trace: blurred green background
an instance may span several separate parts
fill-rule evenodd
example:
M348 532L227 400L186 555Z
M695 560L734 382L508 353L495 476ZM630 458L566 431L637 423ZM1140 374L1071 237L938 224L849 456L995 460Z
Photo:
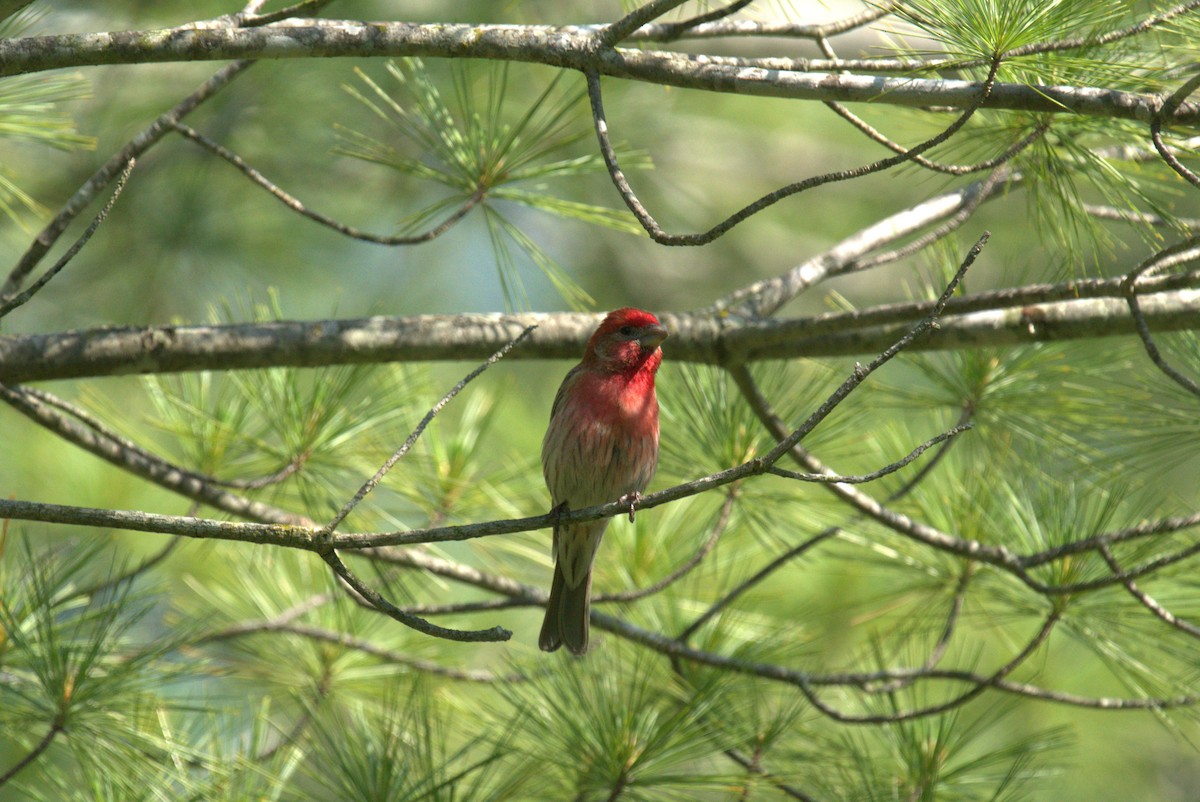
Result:
M226 164L178 136L170 136L139 162L127 189L91 243L43 293L3 321L4 334L223 319L222 306L245 310L277 293L283 316L296 319L567 308L536 264L517 252L513 265L524 291L505 294L487 227L478 213L434 243L394 249L350 240L286 211ZM615 140L650 157L654 169L632 172L633 186L669 231L701 230L783 182L876 159L882 152L818 104L734 97L605 80L608 121ZM782 201L705 248L663 248L647 239L504 204L499 205L603 310L624 305L683 312L761 278L777 275L872 222L961 182L904 169L827 187ZM387 139L388 129L345 89L363 86L354 69L389 87L383 60L299 59L258 64L185 121L239 154L268 178L318 211L373 232L392 233L400 221L438 197L439 188L336 152L339 127ZM1069 769L1045 782L1043 800L1200 799L1195 716L1097 712L1028 702L1005 720L1006 737L1064 723L1071 738ZM52 212L126 140L216 71L217 63L87 68L82 74L92 96L64 106L96 148L63 153L28 144L0 142L0 161L9 175ZM491 370L470 392L484 401L459 401L430 430L431 451L453 445L465 426L478 426L492 460L460 470L497 486L526 488L524 498L472 498L493 517L545 511L536 453L554 389L568 365L507 362ZM989 228L994 238L968 282L970 290L1124 272L1146 251L1139 233L1105 223L1106 247L1031 225L1029 199L1021 192L988 204L963 228L958 250ZM184 502L63 443L5 407L0 409L0 493L22 499L183 514ZM867 443L880 420L925 437L955 412L909 401L928 378L913 361L893 366L833 420L812 447L845 472L878 466L880 453L903 454L906 438ZM1053 404L1081 391L1103 406L1107 386L1124 377L1153 395L1161 385L1148 368L1131 376L1141 357L1135 342L1110 339L1056 346L1060 362L1089 366L1073 389L1021 398L1029 415L1061 436L1046 447L1045 461L1084 473L1070 443L1120 441L1124 432L1098 430L1118 412L1056 419ZM565 23L604 21L618 14L617 3L476 1L395 3L338 1L325 14L336 18ZM68 2L41 3L33 34L166 27L239 10L234 2ZM467 366L458 364L394 378L402 411L392 425L347 446L355 454L334 483L309 497L317 506L347 497ZM920 256L864 274L835 280L788 305L787 316L900 300L925 293L930 257ZM96 408L105 419L175 457L172 436L147 424L155 406L142 379L106 378L47 384L47 389ZM1138 483L1155 486L1155 515L1196 508L1197 459L1190 439L1158 465L1145 464ZM188 543L163 568L168 588L219 585L230 548ZM839 608L841 593L857 584L853 562L801 579L824 588L795 606L831 631L854 611ZM1077 657L1048 661L1041 683L1087 693L1127 693L1082 647ZM884 106L855 110L906 143L929 135L945 122ZM595 173L546 182L554 195L615 208L621 204L606 175ZM513 644L483 650L472 662L492 665L532 652L538 614L523 611L502 619L518 632ZM508 98L515 105L531 102L555 75L551 68L512 65ZM776 366L760 370L810 380L815 401L854 363L843 358L789 373ZM44 220L27 213L23 227L0 222L0 263L13 264ZM655 487L689 476L688 454L664 427L664 467ZM158 537L104 533L102 539L130 560L158 549ZM549 540L535 532L492 554L502 571ZM848 6L798 3L763 4L818 19L836 18ZM388 497L396 507L379 515L387 523L416 524L421 503ZM663 371L665 411L687 380L669 358ZM841 519L836 507L812 491L811 527ZM773 42L762 47L795 56L819 55L807 42ZM581 103L575 156L595 151ZM438 461L433 457L392 474L398 488ZM957 469L988 473L988 455L969 451ZM437 86L448 86L450 67L430 59L426 67ZM1195 205L1163 183L1159 197L1168 205ZM548 577L545 563L522 566L529 582ZM66 536L64 530L22 525L38 538ZM766 599L788 599L787 587L761 589ZM365 680L371 688L390 682L383 670ZM0 743L0 766L20 754ZM838 643L814 638L815 648L838 652ZM81 232L91 213L85 213L63 241ZM582 77L569 75L562 86L582 89ZM675 520L659 508L658 524Z

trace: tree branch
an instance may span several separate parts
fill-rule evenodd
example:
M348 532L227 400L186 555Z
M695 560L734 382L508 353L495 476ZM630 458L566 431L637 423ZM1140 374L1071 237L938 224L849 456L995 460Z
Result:
M481 59L535 63L664 85L764 97L882 103L922 108L931 106L965 109L977 103L982 84L971 81L804 73L730 65L703 55L628 49L596 49L597 26L480 25L391 22L323 21L319 24L306 20L248 28L174 29L40 36L0 41L0 76L74 67L204 60L410 56ZM1099 88L997 83L984 107L1055 114L1068 113L1151 122L1162 106L1157 97ZM1200 119L1200 103L1181 103L1164 125L1191 125Z
M474 314L180 326L117 327L44 334L0 335L0 382L12 383L102 376L279 367L310 367L368 363L477 360L488 356L531 324L539 328L511 359L574 359L600 319L592 313L519 314ZM673 361L715 364L787 358L858 355L878 352L893 342L931 307L925 303L890 305L860 311L786 320L745 320L708 313L659 313L671 332L670 357ZM940 321L939 329L911 346L912 351L944 350L1136 334L1134 322L1118 282L1086 280L1058 285L1040 285L956 299ZM1200 272L1139 283L1139 307L1149 329L1159 332L1200 329L1200 291L1180 288L1200 286Z
M24 280L51 248L73 220L99 195L102 190L126 169L129 164L148 150L172 130L172 124L187 115L222 89L254 62L239 61L222 68L191 94L138 134L116 153L80 187L58 214L37 236L9 274L0 292L0 298L9 298L18 291ZM0 40L0 51L13 40Z

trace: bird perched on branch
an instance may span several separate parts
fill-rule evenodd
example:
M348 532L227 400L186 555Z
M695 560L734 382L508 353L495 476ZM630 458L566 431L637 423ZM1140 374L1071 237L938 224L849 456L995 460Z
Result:
M658 451L658 407L655 390L655 375L663 358L660 345L668 333L653 314L639 309L623 308L609 313L588 341L582 361L568 372L556 395L542 449L543 471L555 510L560 512L620 500L629 504L631 521L635 504L656 470ZM564 645L574 654L583 654L588 647L590 595L593 560L609 519L554 526L553 547L555 570L539 644L542 650L553 651Z

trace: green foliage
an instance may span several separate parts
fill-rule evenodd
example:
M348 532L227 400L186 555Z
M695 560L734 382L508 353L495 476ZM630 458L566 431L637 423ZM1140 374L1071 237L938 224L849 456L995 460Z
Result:
M630 799L651 800L691 799L706 789L727 788L729 777L695 770L696 760L716 749L706 727L717 691L716 684L702 689L683 689L675 684L662 666L652 665L646 658L618 659L614 655L598 654L588 661L563 662L527 682L503 687L500 693L527 718L525 732L538 735L522 746L526 760L550 775L548 799L570 797L594 798L622 789Z
M463 744L452 747L446 727L447 713L430 697L430 687L418 681L410 687L394 687L379 704L357 703L346 707L314 711L313 737L317 758L304 766L311 783L285 799L303 800L362 800L366 802L387 802L398 799L434 802L483 799L499 800L520 799L513 780L533 772L531 768L502 774L496 763L509 751L508 743L512 730L506 727L496 739L480 731L466 738Z
M574 154L574 146L590 133L575 113L583 98L582 89L563 90L563 73L557 73L515 120L512 110L518 88L510 80L508 63L482 70L457 63L451 67L452 101L447 101L419 59L388 63L386 70L396 87L391 94L363 71L356 71L366 90L347 85L346 90L392 129L392 139L384 140L342 128L339 153L391 168L409 177L440 184L452 194L417 212L401 225L411 232L460 205L474 200L482 204L505 298L511 307L526 306L526 297L517 268L514 247L532 261L572 308L584 310L595 303L540 245L501 211L504 201L566 218L636 234L642 231L626 212L550 193L548 182L605 172L605 165L597 153ZM649 166L644 156L623 153L634 160L634 166Z
M82 76L78 73L47 76L35 75L8 77L0 81L0 139L42 145L66 151L82 148L91 149L95 147L95 138L77 133L74 120L60 110L62 103L89 97L89 86ZM46 210L21 188L12 171L6 167L0 171L0 214L21 225L23 212L44 215ZM12 16L0 15L0 39L19 36L35 23L41 13L25 8L17 10Z
M1200 681L1193 629L1200 616L1194 529L1137 538L1028 569L1045 594L996 565L936 549L854 511L823 485L763 476L611 522L595 568L596 649L581 659L534 650L551 535L542 531L342 557L387 599L449 627L507 626L516 634L507 644L464 644L427 638L359 604L311 552L185 540L143 571L148 536L88 532L64 540L50 524L0 530L0 778L49 735L48 748L0 789L0 800L124 800L776 800L792 788L820 800L888 800L1140 797L1113 783L1168 790L1195 777L1196 712L1185 697ZM903 469L859 489L897 513L951 535L1025 555L1196 508L1199 433L1195 396L1151 367L1134 338L904 354L862 385L802 445L841 474L872 472L964 418L975 428ZM435 67L408 59L346 88L378 130L341 130L338 152L400 178L403 189L372 209L395 209L400 232L426 231L469 204L483 217L455 258L475 262L485 235L498 267L500 293L479 303L521 309L545 284L574 308L592 307L589 279L600 301L680 309L681 290L714 296L806 257L795 249L850 235L852 217L895 213L892 191L915 203L936 181L882 180L880 198L814 195L787 205L788 245L743 227L709 250L651 250L625 211L593 203L592 186L613 197L574 74L521 65ZM144 379L140 398L117 381L82 394L126 435L235 493L322 521L354 494L461 372L459 364L197 372ZM987 161L1035 132L1045 132L1009 162L1028 207L998 197L970 223L999 224L971 285L1063 280L1086 272L1116 276L1139 250L1191 233L1194 194L1164 165L1130 160L1125 145L1147 141L1144 122L987 109L929 157L966 164ZM1195 12L1136 36L1097 39L1169 3L913 1L897 8L945 77L980 80L998 55L1000 81L1162 92L1181 83L1200 36ZM539 372L505 362L448 407L342 529L397 530L544 513L547 503L536 451L560 366ZM798 169L819 172L834 136L790 102L753 105L754 122L793 150L755 150L693 134L688 101L744 133L750 100L638 85L613 120L688 168L683 189L665 179L659 194L729 206L732 182L779 184ZM219 259L189 235L214 221L192 213L213 201L193 164L153 188L136 225L101 230L116 243L82 271L76 303L91 305L118 265L146 274L178 264L235 285L258 281L283 249L357 268L360 258L294 232L278 240L237 204L217 210L242 224ZM726 370L676 361L670 339L660 382L663 441L655 490L761 457L775 444ZM3 420L11 467L2 479L63 503L187 512L187 503L72 455ZM87 145L58 110L79 84L38 78L0 81L0 137L63 148ZM854 368L849 358L752 364L752 376L784 424L797 427ZM286 134L264 137L249 93L195 115L274 156L307 145L308 114L262 103ZM337 280L358 306L405 312L443 308L446 295L418 293L411 273L366 279L348 270L312 283L320 307ZM903 296L912 265L838 278L838 292L871 303ZM280 320L294 314L274 295L210 310L212 323ZM928 136L944 128L950 113L876 105L883 122ZM163 297L138 315L188 316L213 296L163 281ZM908 295L935 298L964 250L950 239ZM1161 215L1167 226L1136 225L1133 237L1086 214L1088 203ZM1187 375L1200 376L1200 339L1155 332L1160 349ZM570 242L570 275L540 243L545 219L596 235ZM1085 700L1108 695L1144 701L1143 712L1079 714ZM1013 684L941 711L975 686L962 676L1001 673ZM456 292L462 275L431 259L424 273L440 293ZM745 9L804 24L808 11L778 0ZM536 4L455 5L455 12L531 14ZM0 209L10 216L33 201L0 184ZM727 2L685 2L666 19L684 19ZM1120 761L1096 756L1119 724ZM649 590L703 553L704 559L663 589ZM1141 572L1127 584L1113 580L1115 565ZM159 250L151 267L135 250L148 241ZM650 160L621 150L626 173ZM108 324L132 313L97 306ZM42 322L71 319L54 302ZM1024 698L1028 685L1063 699ZM706 652L699 661L669 654L687 648ZM873 151L847 150L861 164Z
M56 777L67 787L66 778L103 788L111 798L140 798L150 778L162 779L157 771L136 761L138 754L162 750L163 738L153 732L155 710L166 703L158 697L177 675L166 656L179 645L173 637L146 639L144 631L150 607L149 596L124 582L109 587L94 584L93 578L122 572L98 544L77 544L34 550L28 537L17 537L0 551L0 586L7 590L0 607L0 729L26 753L42 738L50 739L49 751L61 767L39 760L16 778L30 790L39 789L38 777Z

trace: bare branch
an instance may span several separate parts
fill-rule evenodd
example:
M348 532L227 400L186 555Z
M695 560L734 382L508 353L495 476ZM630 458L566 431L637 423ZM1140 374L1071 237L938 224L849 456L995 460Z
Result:
M226 86L254 62L239 61L222 68L191 94L170 110L159 117L110 158L72 197L57 215L37 236L9 274L0 292L0 297L9 297L19 290L23 282L71 223L99 194L103 189L125 170L130 163L152 147L172 130L171 125L191 112ZM4 43L13 40L2 40L0 50Z
M255 184L266 191L290 209L303 216L353 239L389 246L412 245L429 242L447 232L481 202L485 192L481 187L470 195L457 209L441 222L421 234L398 236L380 235L362 230L310 209L299 200L278 187L240 157L223 146L182 123L176 122L172 125L177 132L228 162Z
M117 466L167 489L194 500L254 521L301 526L311 523L309 519L230 492L207 477L171 463L116 435L90 416L82 417L82 424L67 418L55 410L45 400L48 394L21 387L10 387L0 383L0 399L35 422L64 439ZM172 533L167 530L142 529Z
M318 552L322 558L347 585L377 609L402 624L430 636L461 642L489 642L506 641L511 638L513 632L498 626L483 630L458 630L437 626L420 617L407 612L397 607L363 582L345 564L333 549L319 548Z
M645 208L632 189L617 160L617 155L610 138L603 105L599 74L594 70L585 71L595 130L603 157L613 182L626 205L654 241L664 245L691 246L707 244L750 217L785 198L824 185L853 179L894 167L947 140L963 126L986 100L992 90L1000 61L992 63L987 79L980 86L975 99L958 118L937 135L895 156L882 159L864 166L822 174L786 185L745 206L705 232L693 234L668 234Z
M426 414L403 444L359 490L322 530L326 534L332 534L349 513L376 487L386 474L411 448L434 417L468 384L501 359L512 349L524 340L537 328L534 324L525 328L521 334L506 344L483 363L461 380L436 403Z
M0 319L18 307L26 303L63 269L87 243L106 218L120 196L136 163L136 159L130 159L120 174L110 197L85 231L58 261L41 276L27 289L8 298L0 297Z
M957 425L919 445L903 458L868 474L849 476L821 473L801 473L773 466L767 471L771 474L800 481L818 483L835 482L849 484L859 484L868 483L900 470L915 460L931 447L947 441L973 427L971 423Z
M30 37L0 41L0 75L14 75L45 70L96 65L239 59L416 56L529 62L682 88L796 99L886 103L915 107L971 108L980 102L981 83L957 80L816 74L722 64L708 56L661 51L597 48L596 26L527 26L309 20L301 24L287 22L253 28L173 29ZM1126 92L1088 87L996 84L985 107L1056 114L1069 113L1150 122L1161 107L1157 98ZM1189 126L1200 118L1200 103L1182 103L1165 123Z
M531 324L540 327L510 359L574 359L599 320L595 314L568 313L524 315L474 314L176 326L114 327L43 334L0 335L0 382L12 383L86 377L274 367L310 367L369 363L479 360L488 356ZM784 320L744 320L704 310L694 313L657 313L671 331L671 360L712 364L800 357L845 356L881 351L909 329L933 304L927 302ZM1127 335L1136 331L1119 280L1081 280L1057 285L1034 285L955 299L935 332L909 346L915 352ZM1139 307L1151 331L1195 330L1200 324L1200 293L1186 288L1200 286L1200 272L1139 281ZM818 267L811 271L798 269L796 281L785 293L824 271Z

